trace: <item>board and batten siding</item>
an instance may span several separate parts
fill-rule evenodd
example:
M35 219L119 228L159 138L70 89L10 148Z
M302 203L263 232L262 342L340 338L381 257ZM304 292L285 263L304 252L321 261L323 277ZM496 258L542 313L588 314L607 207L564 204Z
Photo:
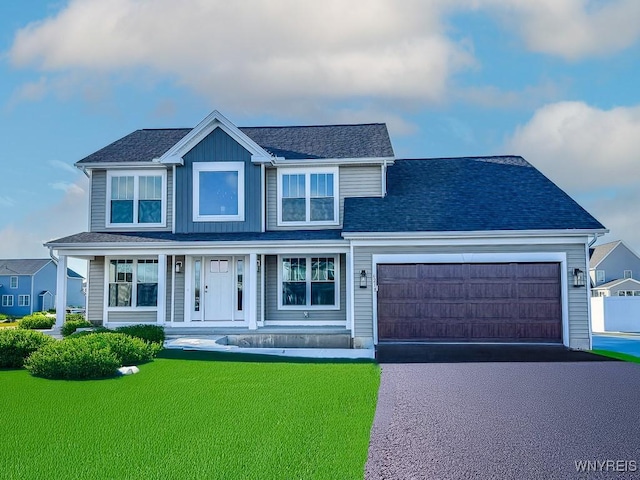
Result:
M166 178L166 226L164 227L146 227L142 224L128 225L122 224L112 227L107 227L107 174L106 170L93 170L91 176L90 220L90 231L94 232L105 231L124 231L128 230L137 231L141 230L168 231L172 231L173 213L173 171L168 168Z
M340 310L322 310L308 309L309 317L304 318L304 310L279 310L278 307L278 273L277 256L273 255L266 256L265 289L265 325L268 325L269 321L289 321L296 324L304 324L304 320L315 321L342 321L346 322L346 267L345 254L340 255ZM334 254L325 254L329 256Z
M262 228L261 204L261 166L251 163L251 154L243 147L220 128L216 128L184 156L184 165L176 167L176 233L218 233L241 232L260 232ZM193 222L193 170L192 166L194 162L245 162L245 183L244 187L245 215L245 221L209 222Z
M382 187L381 166L341 166L339 169L339 214L340 226L343 222L344 200L347 197L380 197L382 194ZM290 227L277 225L277 169L272 168L268 168L266 172L267 207L267 230L298 230L306 228L313 229L318 228L312 225L307 227L301 226Z
M94 324L99 325L103 325L104 297L105 293L104 282L104 274L105 262L104 257L96 257L89 261L87 277L87 319Z
M579 288L572 288L572 268L580 268L586 272L587 261L583 244L552 244L548 245L518 245L438 246L423 246L419 247L407 246L398 247L366 246L354 247L354 285L358 285L357 271L366 270L368 277L372 277L372 255L377 254L450 254L473 253L519 253L552 252L566 253L567 259L567 278L569 333L569 347L584 349L589 348L589 332L588 299L585 287ZM362 289L354 288L355 337L365 339L373 339L373 288Z

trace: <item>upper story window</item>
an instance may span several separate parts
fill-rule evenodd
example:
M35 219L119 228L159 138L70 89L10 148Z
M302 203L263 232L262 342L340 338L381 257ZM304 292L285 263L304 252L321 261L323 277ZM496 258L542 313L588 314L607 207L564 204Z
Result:
M339 224L338 168L317 168L313 169L279 169L278 176L278 225L303 225L307 224L330 225L335 225Z
M605 271L603 270L596 270L596 283L601 283L605 281Z
M623 274L625 279L629 279L633 278L632 270L624 270Z
M108 173L107 190L108 205L107 217L109 226L117 226L126 225L165 226L166 182L166 172L138 171L112 171Z
M224 221L244 221L244 196L245 192L244 171L244 162L194 162L193 167L193 221L207 221L211 222Z
M19 288L18 287L18 276L11 276L10 279L10 288L13 289Z

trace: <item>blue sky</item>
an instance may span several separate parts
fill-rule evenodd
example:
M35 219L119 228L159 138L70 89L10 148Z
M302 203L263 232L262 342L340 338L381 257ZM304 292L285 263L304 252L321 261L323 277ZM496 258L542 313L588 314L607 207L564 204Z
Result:
M3 156L0 166L0 257L46 257L43 241L85 230L87 221L86 180L72 163L138 128L194 126L213 109L218 109L239 126L265 125L387 122L398 159L497 154L521 154L612 230L605 240L623 239L640 252L640 220L635 206L640 202L640 6L637 0L586 1L582 0L370 0L310 2L305 0L229 1L176 0L9 0L0 2L0 140Z

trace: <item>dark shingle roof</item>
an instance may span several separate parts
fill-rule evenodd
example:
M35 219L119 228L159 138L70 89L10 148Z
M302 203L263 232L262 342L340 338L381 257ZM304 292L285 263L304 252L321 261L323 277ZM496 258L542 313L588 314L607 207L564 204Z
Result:
M242 132L263 148L274 155L291 159L392 157L393 151L387 129L385 124L360 124L354 125L303 126L275 127L255 127L239 128ZM190 129L145 129L135 131L77 162L78 165L109 162L148 162L161 156L192 130Z
M610 242L600 245L595 246L590 249L590 257L589 264L590 268L596 268L599 263L616 247L621 243L621 239L616 241Z
M0 275L33 275L47 264L53 260L49 259L0 259ZM71 269L67 269L67 276L75 278L85 278Z
M0 275L32 275L38 271L52 260L50 259L0 259Z
M577 229L604 229L603 225L594 218L564 192L521 157L513 156L497 157L474 157L435 159L398 160L388 168L387 185L388 195L384 198L345 198L344 232L463 231Z
M118 140L90 155L77 162L78 165L93 163L112 162L148 162L161 156L186 135L192 129L144 129L135 131Z
M343 240L341 236L341 231L337 229L322 230L277 231L263 232L213 233L174 234L170 232L110 232L106 233L96 232L84 232L51 241L47 245L66 244L109 243L124 243L203 242L241 242L264 241L291 241L306 240L319 241L326 240L330 241L334 240L339 241Z
M390 157L394 155L386 126L386 124L376 124L338 125L304 126L272 127L248 127L239 129L263 148L276 156L280 156L289 159Z

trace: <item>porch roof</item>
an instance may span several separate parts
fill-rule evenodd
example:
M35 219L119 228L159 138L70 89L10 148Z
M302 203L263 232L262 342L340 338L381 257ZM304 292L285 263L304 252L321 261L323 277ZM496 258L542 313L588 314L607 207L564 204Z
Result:
M177 234L169 232L84 232L50 241L46 245L51 247L91 245L102 244L143 243L157 244L213 242L223 244L227 242L245 242L302 241L335 241L344 242L340 229L326 229L324 230L302 230L255 232L211 233L199 233Z

